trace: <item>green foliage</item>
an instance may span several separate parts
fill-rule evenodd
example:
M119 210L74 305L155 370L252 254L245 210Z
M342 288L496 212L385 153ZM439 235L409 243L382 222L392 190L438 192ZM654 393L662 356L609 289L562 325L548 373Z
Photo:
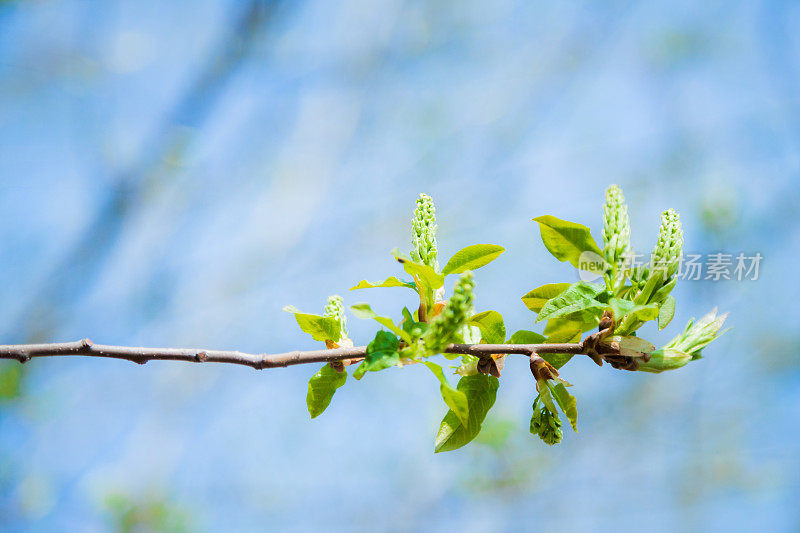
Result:
M294 314L297 322L301 330L310 335L317 341L330 341L337 342L341 337L342 327L339 321L335 318L301 312L293 306L286 306L284 311Z
M367 347L365 359L354 372L353 377L358 380L368 371L375 372L394 366L398 365L400 361L399 346L399 342L396 336L384 331L378 331L375 338Z
M330 404L336 390L345 384L347 377L347 373L345 369L338 373L331 365L326 364L315 374L309 380L307 396L306 400L309 413L312 419L315 418L324 412Z
M502 315L496 311L486 311L474 315L469 319L469 324L478 327L484 341L490 344L504 344L506 336L506 329Z
M716 308L695 323L693 319L689 321L683 333L677 336L661 349L652 352L650 360L639 365L639 370L657 373L682 367L692 360L699 359L703 349L711 342L722 335L725 331L720 331L727 315L718 316Z
M519 330L512 335L507 342L507 344L537 344L544 343L546 339L544 336L535 332L527 330Z
M602 252L591 235L589 228L583 225L559 219L550 215L546 215L532 219L540 225L541 236L546 248L560 261L570 262L576 268L580 267L581 255L587 252L591 252L602 258Z
M483 422L496 399L496 394L499 387L499 381L496 377L480 374L462 377L457 385L457 389L465 394L468 402L469 423L465 425L452 410L448 411L441 423L435 442L435 453L450 451L463 447L474 439L480 431Z
M522 297L523 303L532 311L539 313L544 305L550 300L561 294L570 287L570 283L550 283L542 286L531 291Z
M552 411L545 405L539 406L538 399L534 401L533 408L533 413L530 424L530 430L531 434L537 435L544 443L552 446L561 442L563 438L562 424L556 413Z
M448 262L442 270L443 275L458 274L471 270L476 270L488 264L493 261L505 251L503 247L495 245L485 244L479 244L466 247L455 254Z
M390 277L382 282L371 282L363 280L349 290L353 290L369 288L377 288L400 287L406 287L416 291L416 287L415 283L402 281L395 277Z
M472 272L465 272L456 284L453 295L441 314L430 323L430 327L424 339L425 346L431 353L440 353L450 344L457 340L456 337L468 320L473 308L473 294L474 284Z
M583 313L584 316L601 316L606 305L595 299L604 291L601 286L581 281L571 285L563 292L557 296L547 301L539 312L537 322L556 318L560 318Z
M413 290L417 301L403 308L398 319L377 314L368 303L358 303L349 307L356 317L375 321L383 327L365 349L365 356L352 376L358 380L367 372L423 363L437 379L442 398L448 409L435 440L435 452L456 450L475 439L496 398L504 358L487 352L472 354L445 353L452 344L526 345L522 350L549 352L536 345L574 343L597 363L610 362L615 368L656 372L676 369L699 357L703 348L719 336L725 317L713 312L696 323L690 322L685 331L661 349L639 336L639 329L653 320L661 330L673 320L677 304L671 293L675 289L683 244L683 232L678 214L673 209L663 212L658 237L649 265L628 264L632 253L630 219L622 191L616 184L607 190L603 207L602 249L586 226L547 215L536 218L544 245L558 260L598 276L599 284L585 281L544 284L522 296L523 305L536 314L536 323L544 323L543 333L521 329L509 336L503 316L493 309L475 313L474 271L492 262L506 250L501 246L489 244L470 245L457 252L439 269L435 208L431 197L421 194L412 219L412 248L408 256L396 249L391 252L404 271L403 277L389 277L381 282L361 281L350 289L403 287ZM542 353L530 363L538 384L530 430L548 444L556 444L563 439L561 413L577 433L577 402L559 373L575 355L571 353ZM344 307L341 297L331 297L322 315L306 314L288 306L302 330L330 348L353 345L347 335ZM323 366L309 381L307 402L312 419L325 411L336 391L347 381L346 361ZM461 378L454 389L449 383L446 369L429 359L441 354L448 359L462 359L451 368ZM448 300L445 291L446 275L460 275ZM576 351L574 345L564 351Z
M440 392L445 403L463 425L468 428L469 422L469 405L467 396L465 392L451 387L440 365L429 361L423 361L423 364L428 367L440 382Z

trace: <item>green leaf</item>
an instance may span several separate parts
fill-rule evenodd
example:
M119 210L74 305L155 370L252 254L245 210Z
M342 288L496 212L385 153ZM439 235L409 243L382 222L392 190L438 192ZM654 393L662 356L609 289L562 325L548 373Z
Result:
M650 299L650 301L656 303L660 304L664 302L670 294L676 285L678 279L679 278L675 277L665 285L656 291Z
M596 242L591 235L589 228L580 224L559 219L550 215L546 215L532 219L539 224L542 239L547 249L560 261L567 261L577 268L580 268L581 253L591 252L598 255L598 260L602 259L602 252Z
M553 318L565 317L569 315L583 311L591 315L601 316L606 306L606 305L594 299L604 290L601 286L581 281L573 284L561 294L549 300L542 308L537 317L537 322Z
M478 244L466 247L455 254L448 262L442 270L442 274L446 275L462 273L468 270L475 270L482 267L491 262L501 255L505 250L502 246L487 244Z
M548 386L551 390L554 398L572 426L573 430L577 433L577 402L574 396L569 393L563 383L559 383L553 386L548 382Z
M661 305L659 309L658 320L658 328L661 330L665 328L672 320L674 316L676 307L676 302L674 297L668 296Z
M531 291L522 297L522 301L530 310L538 313L546 303L546 302L562 293L570 287L570 283L552 283L550 284L546 284Z
M630 312L625 316L621 324L615 328L615 333L622 335L629 335L634 332L646 322L650 320L657 320L659 313L659 305L654 303L646 305L638 305Z
M377 315L371 308L371 306L367 303L362 302L351 306L351 310L356 317L363 319L372 319L402 338L406 343L411 344L413 341L411 336L408 332L397 326L391 318Z
M335 370L327 363L315 374L310 379L308 385L307 400L307 407L312 419L323 413L329 405L336 390L345 384L347 377L346 370L340 373Z
M435 363L423 360L423 364L430 369L440 382L440 392L445 403L456 416L461 423L467 428L469 424L469 407L466 394L462 391L452 388L444 374L441 366Z
M410 274L414 279L421 301L429 310L433 308L435 301L435 291L444 286L444 275L435 271L435 269L427 265L415 262L400 252L396 247L392 252L397 261L401 263L406 273Z
M557 369L561 368L573 358L573 354L539 354L543 359ZM581 340L579 336L577 340ZM575 339L574 338L569 340L571 341Z
M394 277L390 277L382 282L370 282L366 280L363 280L349 290L351 290L371 288L406 287L416 291L416 285L412 282L406 282Z
M303 313L293 306L286 306L283 310L290 313L293 313L298 324L302 331L311 335L314 340L323 342L328 340L336 342L341 338L341 328L338 320L331 317L324 317L320 315Z
M379 371L396 365L400 362L399 351L399 341L396 336L388 332L382 330L377 332L375 339L367 346L366 354L364 360L354 372L353 377L358 380L368 371Z
M467 396L469 412L469 422L468 426L463 425L455 413L451 410L446 414L440 426L435 442L435 453L450 451L460 448L472 441L479 434L484 419L496 400L496 395L499 384L498 379L492 376L478 374L462 377L456 388Z
M429 327L429 323L421 322L416 321L409 310L404 307L403 312L403 316L404 318L401 325L402 329L410 336L412 340L418 339L428 331ZM416 343L406 341L407 344L412 345Z
M620 355L630 357L638 357L644 354L649 354L655 350L655 346L647 340L634 336L630 336L614 335L604 340L608 343L613 342L619 343L620 349Z
M637 305L632 301L614 297L609 300L609 307L613 314L615 320L619 321L626 315L632 311Z
M545 337L538 333L527 330L519 330L510 337L506 343L509 344L540 344L545 342Z
M502 315L496 311L486 311L472 316L469 322L470 325L476 326L480 329L483 340L489 344L504 344L506 336L506 330Z
M662 271L657 270L649 273L650 276L639 294L635 297L634 302L639 305L646 305L651 301L651 297L656 291L660 290L659 287L663 288L662 286L665 282Z
M431 289L436 290L444 285L444 275L439 273L432 267L421 263L417 263L395 249L393 253L397 261L401 263L405 271L409 274L424 281Z
M553 413L557 413L558 410L554 401L551 395L551 392L546 379L537 381L539 393L539 398L549 410Z

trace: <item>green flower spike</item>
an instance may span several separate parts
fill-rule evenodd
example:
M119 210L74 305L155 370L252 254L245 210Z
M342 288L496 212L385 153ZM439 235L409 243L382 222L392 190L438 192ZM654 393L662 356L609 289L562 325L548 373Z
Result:
M728 314L717 316L717 310L715 309L695 323L690 319L684 332L676 337L663 348L652 353L649 362L640 362L638 370L657 373L682 367L692 360L699 359L703 348L724 333L720 331Z
M411 259L415 262L424 264L433 268L438 271L439 267L437 259L438 252L436 238L436 233L437 227L436 223L435 208L432 198L425 194L420 194L416 203L416 207L412 224L412 242Z
M453 295L440 315L433 320L425 337L425 346L431 353L441 353L448 345L453 343L457 335L466 324L473 309L473 297L474 283L472 271L466 271L455 285Z
M604 207L604 226L603 230L604 256L614 270L630 248L630 223L626 204L621 188L613 184L606 192L606 199Z
M652 254L651 259L651 271L663 273L666 281L677 272L680 262L683 244L683 233L679 215L672 208L662 213L658 241Z
M550 411L546 406L542 405L540 410L538 403L539 399L538 396L533 405L533 414L530 425L530 432L539 436L542 441L550 446L560 443L563 437L562 423L557 414Z
M336 319L339 323L341 330L341 335L342 339L348 338L348 332L346 326L346 317L342 297L337 295L333 295L328 298L327 303L324 308L323 316Z

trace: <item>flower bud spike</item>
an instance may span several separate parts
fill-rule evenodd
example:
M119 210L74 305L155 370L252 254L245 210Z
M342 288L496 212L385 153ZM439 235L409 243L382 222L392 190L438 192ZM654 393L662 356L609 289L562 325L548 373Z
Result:
M562 423L557 414L552 412L543 404L540 409L538 402L538 396L533 405L533 414L530 425L530 432L539 436L544 443L552 446L561 442L563 438Z
M439 267L437 259L438 251L436 239L436 232L437 228L434 203L431 197L425 194L421 194L417 200L414 215L412 222L412 249L410 254L413 261L424 264L433 268L438 271Z
M453 294L441 314L430 323L430 327L425 337L425 346L431 353L439 353L449 345L453 343L456 336L466 324L473 310L473 299L474 283L472 271L466 271L455 285Z
M675 210L670 209L663 212L661 218L661 224L659 232L659 238L651 257L651 270L655 274L657 270L665 277L664 282L669 281L667 279L677 272L680 262L683 244L683 233L679 215Z
M604 208L604 226L603 231L604 255L609 264L616 270L619 261L623 259L626 253L630 248L630 223L626 204L621 188L617 185L612 185L606 192L606 196Z
M346 326L346 317L342 297L337 295L331 295L328 299L324 309L323 316L336 319L339 322L341 330L341 336L343 339L348 337L348 332Z

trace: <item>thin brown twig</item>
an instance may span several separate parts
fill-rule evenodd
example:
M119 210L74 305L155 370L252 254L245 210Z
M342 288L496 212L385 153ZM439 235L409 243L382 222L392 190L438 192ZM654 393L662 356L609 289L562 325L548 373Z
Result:
M278 354L255 354L233 351L174 348L151 348L118 346L94 344L88 338L74 342L41 344L0 345L0 359L11 359L24 363L35 357L74 356L85 356L128 360L139 364L160 360L171 361L228 363L249 366L256 369L276 368L309 363L326 363L366 357L366 346L306 351L296 351ZM521 354L525 355L562 353L569 354L580 354L584 352L584 343L566 343L561 344L452 344L445 349L446 353L487 357L493 354Z

